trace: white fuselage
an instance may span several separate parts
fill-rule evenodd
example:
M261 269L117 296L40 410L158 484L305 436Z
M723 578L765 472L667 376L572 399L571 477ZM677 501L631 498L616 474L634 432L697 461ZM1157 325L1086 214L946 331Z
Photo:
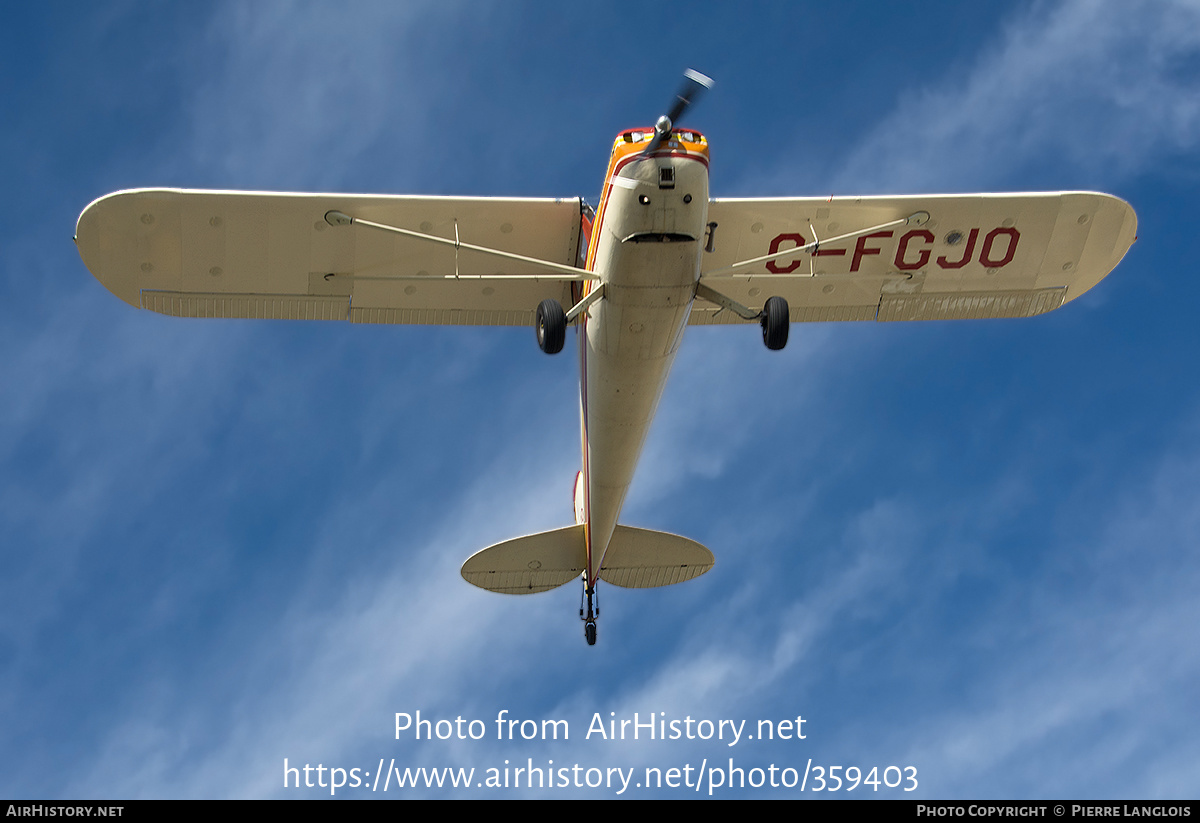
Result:
M583 439L589 585L593 585L617 521L668 374L688 320L699 277L708 206L708 158L665 150L650 157L630 156L617 163L608 182L592 237L595 250L592 269L599 275L605 293L585 314L581 338ZM672 167L673 187L661 187L663 167Z

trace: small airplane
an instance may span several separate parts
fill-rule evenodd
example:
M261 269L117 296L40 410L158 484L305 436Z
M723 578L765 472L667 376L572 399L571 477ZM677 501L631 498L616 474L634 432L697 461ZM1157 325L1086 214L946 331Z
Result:
M581 199L525 199L273 193L147 189L116 192L90 203L78 220L75 241L84 264L110 291L133 306L181 317L310 319L374 323L534 326L539 347L548 355L562 351L568 325L578 328L581 387L582 468L574 480L574 525L498 543L467 558L460 573L469 583L494 592L529 595L583 579L580 613L588 645L595 645L599 581L633 589L664 586L696 578L714 566L714 555L686 537L619 524L619 517L644 441L687 325L758 323L767 349L784 349L792 322L931 320L1030 317L1058 308L1089 290L1117 265L1136 238L1136 215L1124 200L1092 192L813 198L709 199L709 147L703 133L679 126L682 115L713 80L690 69L672 106L651 128L622 130L613 145L597 210Z

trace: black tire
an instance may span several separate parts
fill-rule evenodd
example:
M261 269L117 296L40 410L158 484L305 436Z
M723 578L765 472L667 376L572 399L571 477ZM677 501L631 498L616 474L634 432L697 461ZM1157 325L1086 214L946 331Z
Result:
M774 295L766 301L763 314L760 322L762 329L764 343L769 350L781 350L786 346L789 330L789 308L785 299Z
M595 623L590 621L585 624L585 637L589 646L595 645L596 641L597 628Z
M555 354L561 351L565 343L566 329L565 313L560 303L553 299L542 300L537 309L535 326L538 344L542 351L548 354Z

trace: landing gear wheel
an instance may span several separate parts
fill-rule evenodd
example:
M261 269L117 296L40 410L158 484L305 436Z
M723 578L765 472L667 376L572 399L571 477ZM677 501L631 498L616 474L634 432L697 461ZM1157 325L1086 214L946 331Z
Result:
M585 638L589 646L594 646L596 642L597 632L596 620L599 614L598 601L595 597L596 593L595 588L588 587L585 574L584 579L584 588L582 593L579 613L585 624ZM586 598L586 618L584 608L584 598Z
M774 295L767 300L760 320L764 343L769 350L782 350L787 343L789 328L789 312L788 305L785 299Z
M553 299L542 300L536 311L536 331L538 344L542 351L548 354L555 354L561 351L564 345L566 333L566 322L565 313L560 303Z

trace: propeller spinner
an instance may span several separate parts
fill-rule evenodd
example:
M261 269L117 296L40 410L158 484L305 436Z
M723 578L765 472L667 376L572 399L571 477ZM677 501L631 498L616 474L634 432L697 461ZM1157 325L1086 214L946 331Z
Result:
M676 99L669 112L658 119L655 125L655 135L642 153L646 155L653 153L670 134L675 124L691 104L697 101L703 92L714 85L714 81L706 75L692 69L687 69L684 73L684 84L677 94Z

